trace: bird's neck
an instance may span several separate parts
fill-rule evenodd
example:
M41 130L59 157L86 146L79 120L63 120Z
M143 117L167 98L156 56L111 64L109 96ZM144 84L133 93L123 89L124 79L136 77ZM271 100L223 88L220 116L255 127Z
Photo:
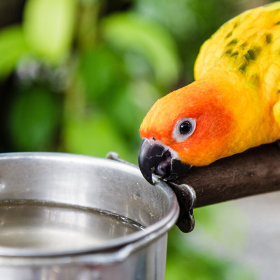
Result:
M235 136L232 143L232 148L234 151L234 146L238 147L242 146L242 150L246 150L249 142L249 146L257 146L266 143L273 142L279 138L280 131L278 125L276 125L272 110L274 102L273 95L270 99L263 93L262 89L257 87L253 84L248 83L247 79L242 79L239 75L234 72L218 71L213 70L209 75L205 75L203 79L206 83L214 83L216 88L222 95L226 105L233 114L235 121L238 125L236 127Z

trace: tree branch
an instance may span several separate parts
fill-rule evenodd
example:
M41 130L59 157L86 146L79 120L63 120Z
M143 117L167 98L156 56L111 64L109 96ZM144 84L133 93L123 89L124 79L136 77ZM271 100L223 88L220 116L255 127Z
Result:
M195 189L197 197L195 207L197 207L225 201L252 195L280 190L280 149L276 142L251 149L243 153L219 160L208 166L202 167L194 167L187 173L185 177L178 179L176 183L182 183L190 185Z

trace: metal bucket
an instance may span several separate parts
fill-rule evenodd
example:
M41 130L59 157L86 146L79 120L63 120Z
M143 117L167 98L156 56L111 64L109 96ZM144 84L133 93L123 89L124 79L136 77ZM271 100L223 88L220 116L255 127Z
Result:
M152 186L143 179L137 168L121 163L106 159L75 155L52 153L16 153L0 155L0 271L1 279L44 280L96 279L100 280L111 279L118 280L141 279L164 279L166 258L167 232L174 224L178 218L179 208L176 197L171 189L162 182Z

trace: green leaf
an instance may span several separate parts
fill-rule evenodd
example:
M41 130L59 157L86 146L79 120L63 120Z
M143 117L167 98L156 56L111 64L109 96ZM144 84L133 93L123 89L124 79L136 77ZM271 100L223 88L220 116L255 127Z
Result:
M100 114L94 113L96 114L90 114L85 117L67 118L63 134L64 142L67 152L83 154L95 156L100 157L104 157L109 151L114 151L120 154L120 156L128 160L132 159L130 152L124 140L118 132L113 123L106 115Z
M55 97L49 92L41 88L36 88L19 92L10 109L8 119L8 127L11 140L17 150L45 150L51 147L57 132L60 114L59 113L59 105Z
M118 97L112 105L111 103L110 113L117 124L120 130L130 139L135 143L138 143L140 139L139 132L139 128L142 121L147 112L153 104L160 96L160 95L156 88L151 84L147 82L143 81L136 81L128 85L127 86Z
M8 27L0 31L0 79L6 76L13 71L17 64L17 63L21 56L28 52L28 48L23 34L21 26L11 26L13 27Z
M102 28L103 35L107 41L124 50L125 51L130 51L139 53L145 57L152 66L158 79L162 84L169 85L173 83L177 80L179 72L179 60L176 45L169 33L158 24L141 16L131 13L119 14L110 16L104 20Z
M89 100L94 102L101 106L105 107L114 101L115 95L119 94L119 88L123 88L127 80L127 76L125 72L124 65L123 61L120 56L115 53L107 47L103 46L99 46L85 53L81 56L80 65L79 69L80 75L85 87L87 96Z
M24 17L24 30L27 41L36 54L45 58L52 63L58 63L66 56L69 51L72 39L75 19L75 12L76 0L29 0L25 6Z

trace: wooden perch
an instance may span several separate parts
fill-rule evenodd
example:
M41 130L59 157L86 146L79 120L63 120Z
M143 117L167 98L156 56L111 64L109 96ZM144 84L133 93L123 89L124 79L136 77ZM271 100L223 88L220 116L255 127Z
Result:
M194 207L198 207L234 199L252 195L280 190L280 149L276 142L251 149L243 153L219 160L208 166L204 167L194 167L187 173L185 177L178 179L177 183L182 183L190 185L196 190L197 199Z

